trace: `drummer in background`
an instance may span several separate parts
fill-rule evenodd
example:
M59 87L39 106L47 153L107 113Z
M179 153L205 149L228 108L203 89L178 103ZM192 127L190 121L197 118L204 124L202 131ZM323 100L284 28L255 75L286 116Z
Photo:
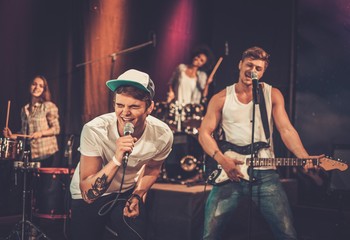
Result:
M169 82L169 88L167 102L178 101L178 104L184 105L189 104L202 104L206 102L206 98L208 94L209 85L213 80L213 78L209 79L206 72L212 67L213 59L214 57L212 51L205 45L200 45L195 48L191 55L192 62L188 64L180 63L176 69L173 73L171 78Z
M54 159L55 153L58 152L57 136L60 132L58 107L52 102L48 84L46 79L42 76L37 75L32 81L29 88L30 96L30 102L21 108L21 135L28 135L28 139L30 147L31 157L31 161L40 162L40 167L52 167ZM3 133L5 137L15 139L20 135L18 134L13 134L10 129L5 127Z

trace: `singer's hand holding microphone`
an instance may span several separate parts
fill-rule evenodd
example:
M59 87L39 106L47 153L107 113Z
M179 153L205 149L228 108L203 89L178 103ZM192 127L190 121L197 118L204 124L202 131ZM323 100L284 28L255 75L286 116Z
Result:
M120 137L117 141L117 149L116 153L122 160L122 164L124 168L125 169L127 165L129 156L133 150L134 144L137 139L135 137L131 137L134 132L134 126L132 123L128 122L124 125L123 134L124 136ZM138 216L139 214L139 205L140 197L136 197L139 195L133 195L126 202L126 204L123 210L123 214L126 216L130 218L134 218Z
M124 135L117 139L116 144L116 151L113 160L117 166L120 166L122 163L124 167L126 167L128 160L129 156L133 150L134 144L137 139L133 137L132 136L132 135L134 131L134 126L131 122L127 122L124 127L123 133Z

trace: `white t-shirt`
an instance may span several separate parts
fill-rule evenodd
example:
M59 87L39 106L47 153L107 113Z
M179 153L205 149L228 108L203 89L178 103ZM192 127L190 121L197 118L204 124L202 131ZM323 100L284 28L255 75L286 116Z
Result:
M144 133L135 144L133 150L128 159L128 164L126 168L122 192L124 192L132 188L135 184L138 178L140 170L144 164L151 160L160 161L164 160L169 154L172 148L173 138L173 134L168 125L152 116L148 116L146 119L146 127ZM80 151L82 155L89 156L100 156L103 160L103 165L105 165L110 161L111 161L116 150L116 140L120 137L117 128L117 119L116 114L112 112L97 117L84 125L81 135L80 144ZM78 163L70 187L71 194L73 199L80 199L82 198L79 186L80 179L79 176L79 171L80 163ZM124 168L120 167L105 194L119 191L121 181Z

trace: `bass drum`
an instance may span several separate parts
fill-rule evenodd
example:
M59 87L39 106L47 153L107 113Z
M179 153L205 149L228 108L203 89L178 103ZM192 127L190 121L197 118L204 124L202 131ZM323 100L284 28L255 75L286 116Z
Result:
M202 166L203 151L196 137L192 135L182 132L174 133L174 140L171 152L166 160L165 159L163 172L165 175L163 180L174 181L180 181L187 180L193 178L197 176L201 173Z
M71 174L68 168L39 168L34 175L33 208L33 215L40 218L53 219L58 219L67 218L69 211L67 208L68 204L69 194L69 187L71 176L75 170L71 169Z
M20 215L22 210L23 180L23 173L19 172L18 174L13 168L13 161L0 161L0 185L1 193L0 204L0 220L2 217L16 215Z

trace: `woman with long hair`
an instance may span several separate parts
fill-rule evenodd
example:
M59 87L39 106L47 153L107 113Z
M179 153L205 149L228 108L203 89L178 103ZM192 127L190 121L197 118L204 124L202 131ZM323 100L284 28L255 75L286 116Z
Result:
M22 135L26 135L29 142L31 157L31 161L41 162L40 167L51 167L54 159L54 154L58 151L57 136L60 132L59 115L57 106L51 101L51 96L47 80L42 75L38 75L33 78L29 88L30 98L30 102L21 108L21 129L20 134ZM19 134L13 134L9 128L4 128L3 133L5 137L15 139L19 136Z
M191 62L187 64L182 63L177 66L170 79L169 84L169 88L167 102L177 101L181 104L187 104L191 103L198 104L202 103L205 98L207 97L209 84L211 83L213 79L208 79L207 71L212 67L213 59L213 54L209 47L205 45L199 45L192 51L191 58Z

